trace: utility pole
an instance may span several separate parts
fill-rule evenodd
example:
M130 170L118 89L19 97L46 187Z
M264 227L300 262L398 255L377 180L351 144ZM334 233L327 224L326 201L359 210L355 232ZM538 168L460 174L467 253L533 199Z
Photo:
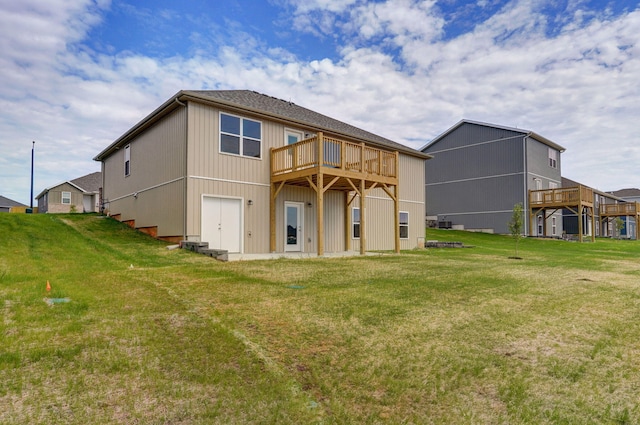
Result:
M33 200L34 196L33 192L34 182L34 155L35 141L32 141L31 163L31 190L30 203L30 207L33 212Z

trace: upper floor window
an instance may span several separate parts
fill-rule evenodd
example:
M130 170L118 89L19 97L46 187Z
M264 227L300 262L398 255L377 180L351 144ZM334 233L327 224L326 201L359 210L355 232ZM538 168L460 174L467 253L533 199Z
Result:
M124 175L129 177L130 173L130 145L126 145L128 146L125 146L124 157Z
M71 204L71 192L67 192L63 191L62 194L61 203L64 204Z
M261 122L222 113L220 115L220 152L242 156L256 158L261 158Z
M557 168L558 155L558 151L552 148L549 148L548 150L549 162L549 166L552 168Z

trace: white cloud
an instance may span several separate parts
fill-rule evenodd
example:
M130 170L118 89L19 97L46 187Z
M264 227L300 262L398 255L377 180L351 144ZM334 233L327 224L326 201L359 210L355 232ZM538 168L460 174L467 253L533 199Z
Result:
M82 43L88 31L99 22L104 5L82 0L71 1L16 3L0 0L0 165L0 194L28 204L29 170L31 140L36 140L36 193L45 186L100 169L91 158L179 89L247 88L280 97L418 148L463 117L533 130L568 148L561 163L566 176L604 190L640 185L640 171L635 169L640 157L635 127L640 91L636 76L640 75L640 9L617 17L580 11L580 2L573 5L555 36L548 36L548 18L541 14L539 1L514 1L505 5L501 11L469 32L452 39L441 38L445 23L431 1L388 0L383 2L339 1L288 2L298 23L319 16L323 18L313 31L334 37L342 47L337 58L318 58L308 61L298 60L294 54L234 28L235 42L226 42L215 33L194 33L193 53L165 58L155 58L129 52L96 53Z

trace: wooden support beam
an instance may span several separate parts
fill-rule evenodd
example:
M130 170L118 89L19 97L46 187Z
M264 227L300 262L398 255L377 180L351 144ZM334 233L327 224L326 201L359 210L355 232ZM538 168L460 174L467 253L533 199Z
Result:
M311 176L306 176L306 180L308 181L309 185L313 190L317 192L318 190L316 184L314 184Z
M350 208L349 207L351 203L356 196L355 194L350 200L350 192L344 192L344 208L345 226L345 230L344 234L345 238L345 251L351 251L351 226L352 228Z
M591 220L592 226L591 237L591 241L594 242L595 242L595 208L593 207L590 208L591 214Z
M273 182L270 185L270 252L272 253L276 252L276 200L279 190L276 190L276 186ZM280 189L281 188L284 183L280 184Z
M359 189L360 188L356 187L351 178L347 178L346 180L356 193L357 194L359 194Z
M578 232L579 242L583 242L583 209L582 205L579 205L578 210L579 211L578 218Z
M324 146L323 133L319 131L318 135L317 152L318 164L320 165L318 170L316 186L316 198L317 196L316 205L317 227L317 252L318 256L324 256L324 241L325 237L324 232L324 195L323 180L324 180L322 171L324 163Z
M366 190L365 186L366 182L365 179L361 179L360 182L360 254L365 256L366 250L366 221L365 217L366 197Z
M325 186L324 185L323 191L325 192L334 184L338 181L340 177L336 176Z
M399 209L399 187L396 185L394 188L394 194L393 198L394 206L394 223L395 247L395 251L398 255L400 252L400 243L399 214L400 210Z

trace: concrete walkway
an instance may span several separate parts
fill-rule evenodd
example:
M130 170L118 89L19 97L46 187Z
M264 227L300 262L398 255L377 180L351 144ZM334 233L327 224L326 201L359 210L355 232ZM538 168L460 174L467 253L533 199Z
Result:
M284 253L249 254L231 253L228 254L228 261L240 261L263 260L286 258L287 259L322 258L336 258L358 256L360 255L359 251L343 251L341 252L335 252L325 253L323 257L318 257L317 253L288 252ZM368 252L364 255L371 256L376 256L387 255L387 254L372 252Z

